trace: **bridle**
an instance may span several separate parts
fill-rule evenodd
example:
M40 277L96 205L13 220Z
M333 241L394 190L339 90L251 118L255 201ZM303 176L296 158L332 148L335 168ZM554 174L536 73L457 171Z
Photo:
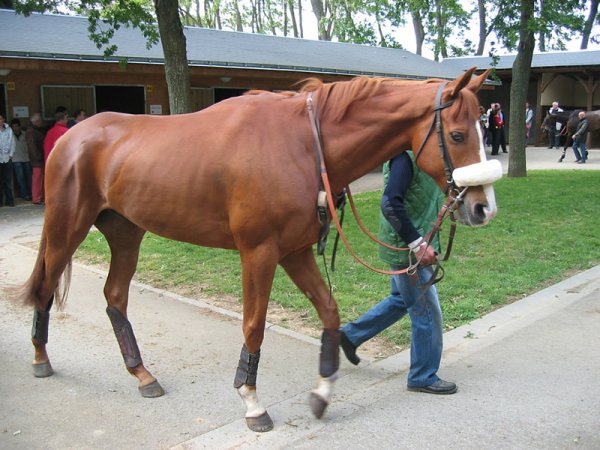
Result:
M440 84L436 94L434 110L434 115L428 131L424 137L422 142L415 154L415 163L421 154L423 149L431 134L434 124L435 124L438 141L438 146L440 153L440 155L444 163L444 169L447 180L446 194L450 189L460 193L460 189L456 185L453 178L454 165L453 164L446 145L443 132L443 125L441 117L441 111L454 103L455 99L452 99L442 104L441 99L446 82Z
M307 96L306 102L312 129L315 149L317 156L317 168L319 175L320 189L318 203L318 216L321 227L318 247L320 252L324 251L324 242L329 229L329 215L335 224L339 236L353 257L364 266L373 271L389 275L395 275L407 273L411 275L415 273L420 262L420 258L413 263L409 253L409 267L398 270L383 270L372 267L357 255L351 247L343 231L341 222L338 216L324 160L320 127L313 100L312 91ZM447 185L446 192L448 199L440 211L427 240L427 246L439 230L446 217L451 217L452 222L447 249L442 260L447 260L451 250L455 226L454 212L461 204L467 187L459 188L454 181L453 174L454 168L444 140L441 111L454 103L454 99L442 104L441 99L444 87L448 83L442 82L439 87L435 97L434 116L428 131L415 155L415 162L421 153L432 132L435 123L440 153L444 163L444 168L447 179ZM374 241L395 251L408 251L408 248L397 248L384 243L378 239L364 227L358 216L350 190L348 185L344 190L348 197L355 217L361 229ZM432 283L439 280L431 280Z

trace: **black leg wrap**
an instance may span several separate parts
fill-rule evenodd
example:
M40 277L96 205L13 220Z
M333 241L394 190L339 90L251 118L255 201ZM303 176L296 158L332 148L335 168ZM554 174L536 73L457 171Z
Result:
M45 310L41 311L37 309L34 310L32 330L31 333L32 338L36 340L45 344L48 342L48 333L50 310L53 304L54 296L52 296Z
M339 344L340 338L338 330L324 329L322 334L321 343L320 363L319 374L323 377L327 378L336 373L339 367Z
M112 306L108 306L106 310L110 320L122 354L125 364L129 368L133 368L142 363L142 359L140 353L130 322L124 317L118 309Z
M234 387L237 389L244 384L255 386L256 382L258 368L260 357L260 350L255 353L249 353L245 344L244 344L242 348L238 365L234 381Z

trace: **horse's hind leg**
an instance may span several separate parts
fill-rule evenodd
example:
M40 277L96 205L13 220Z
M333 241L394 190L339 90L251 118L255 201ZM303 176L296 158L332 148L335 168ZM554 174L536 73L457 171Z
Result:
M71 259L73 254L86 235L93 222L94 213L80 214L79 221L74 218L71 210L67 208L48 206L45 215L45 222L37 260L32 275L24 287L24 293L26 301L34 305L33 323L32 327L31 338L35 353L32 365L34 376L40 378L50 376L54 373L47 353L48 332L50 315L50 311L55 299L54 295L58 285L59 278L64 271L65 278L64 293L56 301L60 307L70 283Z
M331 400L333 385L336 379L339 366L339 332L340 320L337 305L322 277L315 260L313 251L310 246L298 252L290 255L280 262L296 286L306 295L315 307L323 324L319 370L320 377L317 387L312 391L309 399L312 411L317 418L321 418Z
M98 218L96 226L106 238L111 251L111 258L110 267L104 289L104 293L108 306L106 310L114 330L127 370L139 380L138 389L143 397L158 397L163 395L164 391L158 382L144 366L131 324L127 318L127 311L129 286L136 269L141 241L145 232L141 229L123 217L111 211L103 211Z
M35 352L34 358L32 365L34 376L38 378L43 378L51 376L54 372L50 363L46 348L46 345L48 341L48 334L50 311L55 296L52 296L45 309L41 309L35 308L34 310L32 330L31 334Z

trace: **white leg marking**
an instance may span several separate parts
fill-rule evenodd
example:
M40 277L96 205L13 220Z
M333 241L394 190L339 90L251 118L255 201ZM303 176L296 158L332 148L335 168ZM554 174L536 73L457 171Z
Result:
M244 384L238 389L238 393L246 406L247 410L245 417L258 417L265 413L266 409L260 405L257 397L256 388Z
M337 372L328 378L321 377L320 376L316 388L311 391L320 397L329 405L332 396L333 386L338 377Z

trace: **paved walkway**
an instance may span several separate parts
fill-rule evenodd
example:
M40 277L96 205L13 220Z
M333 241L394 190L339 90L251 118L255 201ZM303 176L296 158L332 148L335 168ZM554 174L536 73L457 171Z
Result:
M232 385L242 339L239 315L214 308L199 299L189 299L138 284L132 285L130 315L146 363L160 381L168 394L158 399L142 399L137 392L135 379L126 373L104 307L102 292L105 273L76 264L67 311L51 315L49 351L56 374L48 379L33 379L29 364L33 352L29 340L31 311L5 301L5 287L24 282L36 258L31 243L38 241L42 208L30 205L0 210L0 448L15 449L99 449L305 448L310 449L396 448L407 449L600 449L600 359L597 346L600 341L600 265L446 334L441 375L460 384L457 395L441 397L409 392L405 389L409 358L408 350L379 361L365 361L356 368L343 360L333 400L323 419L317 420L311 415L306 396L317 380L319 341L270 325L263 345L259 379L259 395L275 422L275 430L264 434L249 432L243 418L244 409ZM527 154L541 168L552 168L553 150L534 149ZM600 167L600 151L592 151L585 171ZM366 187L382 182L379 174L371 174ZM564 164L559 167L582 170L584 165Z

